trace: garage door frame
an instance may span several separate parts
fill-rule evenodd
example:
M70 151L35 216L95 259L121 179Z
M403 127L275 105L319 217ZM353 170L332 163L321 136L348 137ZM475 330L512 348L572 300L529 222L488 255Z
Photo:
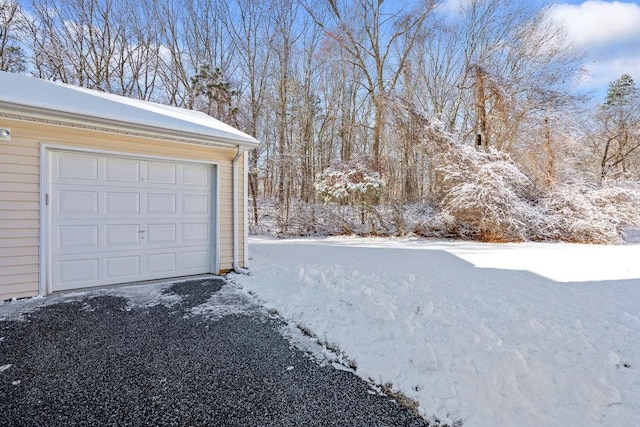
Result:
M219 219L220 217L219 161L208 161L134 153L106 150L87 147L70 146L43 142L40 146L40 222L39 253L40 275L39 291L40 295L52 293L52 269L51 226L52 215L50 211L49 195L52 189L52 169L51 164L54 151L73 152L87 154L113 156L141 160L151 160L210 165L211 169L211 201L215 206L211 209L210 250L212 254L210 272L216 274L220 269Z

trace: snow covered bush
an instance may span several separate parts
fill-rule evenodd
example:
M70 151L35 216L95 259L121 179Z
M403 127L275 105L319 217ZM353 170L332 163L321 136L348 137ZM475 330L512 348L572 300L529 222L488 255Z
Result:
M614 184L606 184L600 188L591 188L584 185L559 185L541 199L540 203L545 212L551 238L558 240L581 243L622 243L622 233L626 227L640 227L640 191L632 186L621 186Z
M459 235L490 241L518 241L527 239L531 228L535 228L543 218L532 202L529 193L530 181L518 168L508 155L493 149L481 152L470 146L460 145L451 145L441 153L435 156L433 160L439 183L435 196L440 208L455 219Z
M454 237L458 235L458 229L455 218L447 212L444 212L429 205L423 204L406 205L404 216L407 223L411 225L410 229L414 235L427 238L439 238Z
M328 206L330 203L336 205L338 209L337 216L344 218L348 215L349 207L357 207L359 214L358 234L369 234L378 235L381 229L386 228L385 221L375 207L381 197L385 182L374 168L371 159L361 158L330 167L317 177L315 187L317 196L327 210L334 210ZM345 234L350 234L355 231L350 227L343 227ZM343 225L347 225L346 220Z
M380 197L385 184L378 172L374 171L371 160L366 159L357 159L330 167L317 177L315 186L316 192L320 200L325 204L332 202L340 204L350 204L364 206L374 204Z

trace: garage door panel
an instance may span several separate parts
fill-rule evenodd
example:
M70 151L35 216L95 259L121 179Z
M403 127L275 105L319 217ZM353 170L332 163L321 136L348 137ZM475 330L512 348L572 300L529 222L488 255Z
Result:
M82 259L60 259L54 262L53 273L62 289L67 289L76 287L80 287L87 284L91 285L98 282L99 278L99 269L100 261L98 257L91 257Z
M56 170L52 177L52 192L53 196L51 226L53 290L60 290L212 272L211 230L212 198L212 166L177 162L151 161L117 156L59 152L53 152L53 163Z
M169 193L147 193L147 213L152 214L177 214L177 195Z
M199 269L206 268L209 263L209 251L205 249L201 250L193 251L183 251L183 267L188 270L193 269Z
M178 257L177 252L172 252L170 253L159 253L151 254L147 255L147 262L148 270L150 274L162 273L175 273L178 269L177 263Z
M147 244L151 245L156 244L168 244L175 245L177 242L176 224L148 224L146 228L147 228Z
M176 184L176 165L167 163L159 162L147 162L147 177L146 181L151 184L170 184L172 185Z
M87 251L85 250L97 249L99 246L99 227L96 225L62 225L57 227L57 238L54 242L55 247L59 249L62 252Z
M90 180L94 181L98 180L99 173L98 170L98 157L82 154L82 155L70 153L57 153L57 162L54 163L56 167L54 176L59 180Z
M98 201L99 195L98 191L68 190L61 190L57 192L57 210L59 214L64 215L87 214L98 214Z
M183 234L182 232L183 240L183 244L203 244L209 240L209 223L205 222L200 223L186 223L182 224Z
M109 224L105 226L106 236L105 247L110 248L121 246L137 246L140 244L141 230L140 224Z
M209 215L209 199L208 195L204 194L195 195L193 194L184 194L182 198L182 212L185 214L192 214Z
M136 277L140 276L142 270L141 265L141 255L130 255L128 256L111 256L105 257L105 278L108 279L115 278Z
M119 192L107 191L105 195L105 214L124 214L137 215L141 213L140 193L136 192Z
M129 182L136 183L141 180L141 165L140 161L130 159L110 158L105 158L105 182Z
M204 187L209 186L209 174L210 168L206 166L200 165L188 165L184 164L186 165L182 165L182 184L185 185L200 186Z

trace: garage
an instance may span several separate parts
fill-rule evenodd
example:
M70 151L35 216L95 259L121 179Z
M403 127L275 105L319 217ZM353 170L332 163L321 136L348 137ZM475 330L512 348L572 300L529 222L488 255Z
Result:
M50 155L51 167L51 190L48 194L51 207L51 241L52 291L73 289L118 283L124 281L138 281L212 272L212 229L213 169L211 165L102 155L69 151L52 151Z
M0 301L99 286L236 271L245 273L248 261L247 236L248 151L256 147L259 141L243 132L202 113L0 71L0 202Z

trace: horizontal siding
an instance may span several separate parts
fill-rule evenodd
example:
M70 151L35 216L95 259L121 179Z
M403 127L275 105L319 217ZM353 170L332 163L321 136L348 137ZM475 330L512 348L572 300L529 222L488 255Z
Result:
M25 297L37 295L39 285L39 238L39 144L12 136L12 140L4 144L0 144L0 284L0 299ZM9 124L13 134L14 126Z
M30 174L8 173L0 173L0 181L4 184L29 184L29 185L33 184L33 180L35 179L37 185L38 175L36 174ZM36 193L38 190L36 187Z
M21 285L26 291L30 292L38 289L38 278L39 276L37 272L33 273L23 273L7 275L0 275L0 290L4 291L7 286L17 285Z
M29 262L37 262L39 261L32 258L34 252L37 253L38 251L38 243L37 238L35 244L30 245L16 246L12 246L11 252L13 255L18 256L24 259L29 259ZM0 263L4 260L13 257L7 257L5 258L0 258ZM21 260L17 262L22 262Z
M4 191L0 190L0 201L28 201L39 200L39 192L14 192Z
M26 192L34 194L38 194L39 190L39 183L2 183L4 187L1 191L4 192Z
M39 165L39 161L38 157L23 156L13 155L7 155L0 152L0 157L3 163L14 165L18 165L37 166Z
M0 276L6 276L26 274L33 273L38 274L38 266L37 262L32 264L16 265L0 266Z
M38 256L8 256L6 257L0 257L0 267L18 266L23 265L36 264L37 266L38 260Z
M37 162L39 155L37 148L34 151L33 147L25 147L19 144L15 144L11 145L8 143L2 143L0 146L0 156L5 157L10 157L12 156L18 158L18 157L22 158L24 157L31 158L35 158L36 162Z
M39 218L39 212L36 207L40 205L35 201L36 210L8 210L0 212L0 217L4 220L10 220L14 219L18 220L22 219L23 220L27 220L31 219L38 220ZM29 203L27 202L20 202L23 203Z
M4 229L0 230L0 238L22 238L33 237L37 238L39 235L39 230L36 228L13 228L9 229Z
M3 163L2 168L2 173L23 174L34 175L39 176L39 165L33 165L13 164Z
M0 248L5 248L28 247L33 247L37 248L39 243L37 238L0 238ZM1 232L0 236L2 236Z
M38 212L39 206L39 201L8 201L0 200L0 216L4 219L11 219L5 216L3 211L33 211Z
M115 152L189 160L214 162L218 164L219 214L219 255L221 271L232 268L232 225L233 207L231 202L232 188L232 161L236 153L236 149L226 149L164 141L138 137L12 120L0 119L0 127L11 128L11 141L4 141L0 147L0 298L36 295L38 287L39 181L40 144L45 143L73 147L78 147ZM240 241L238 246L241 266L243 258L243 216L241 203L238 221ZM244 188L243 177L243 161L239 160L238 188L241 193Z
M18 283L12 285L0 286L0 301L9 300L15 298L17 299L33 297L38 295L38 287L34 288L27 284Z
M38 273L34 274L29 274L15 275L4 277L0 277L0 301L15 298L22 298L34 296L38 294ZM10 282L3 283L3 279L9 279Z

